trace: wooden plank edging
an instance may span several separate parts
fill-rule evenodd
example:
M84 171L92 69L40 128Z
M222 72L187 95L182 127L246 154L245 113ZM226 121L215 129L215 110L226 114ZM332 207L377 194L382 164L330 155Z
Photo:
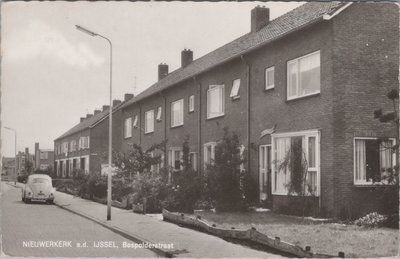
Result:
M213 224L211 225L207 222L197 217L196 218L187 216L182 213L174 213L164 209L162 210L163 220L182 225L186 226L195 227L220 237L237 239L242 240L251 241L257 244L272 248L285 253L291 254L298 257L307 258L329 258L340 257L336 256L316 253L311 252L311 248L307 246L305 250L301 247L284 241L281 241L279 237L274 238L262 233L258 231L254 228L248 230L238 229L229 229L221 228ZM341 252L338 253L344 257L344 254Z

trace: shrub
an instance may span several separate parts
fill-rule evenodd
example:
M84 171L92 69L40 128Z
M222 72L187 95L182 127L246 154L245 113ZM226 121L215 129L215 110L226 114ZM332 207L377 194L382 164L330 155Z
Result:
M378 214L377 212L373 212L366 215L365 216L358 219L354 222L357 226L371 227L375 227L382 226L387 219L387 217L383 215Z
M152 176L148 174L145 174L136 176L135 175L132 185L133 192L135 193L135 203L142 203L145 198L147 201L147 212L161 212L161 202L166 196L167 191L166 186L161 176Z
M230 134L227 128L224 128L224 135L222 140L215 146L215 161L207 166L206 173L206 184L203 189L205 200L211 200L215 203L217 211L241 211L246 209L247 207L245 191L247 188L243 181L243 176L247 172L240 172L240 165L245 162L240 155L240 144L238 135L234 133ZM248 199L252 196L249 192Z

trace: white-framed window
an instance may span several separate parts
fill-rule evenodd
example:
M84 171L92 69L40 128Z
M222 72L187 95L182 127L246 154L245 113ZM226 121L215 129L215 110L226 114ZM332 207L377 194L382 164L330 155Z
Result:
M68 144L70 143L66 142L63 142L62 145L62 153L66 153L64 154L68 153Z
M70 144L70 151L72 152L77 150L76 145L76 140L72 140Z
M150 110L146 112L145 113L145 133L149 133L154 132L154 110Z
M189 160L192 167L194 171L195 171L199 170L197 168L197 152L190 152L189 155Z
M209 164L213 164L214 163L215 155L215 150L216 142L209 142L204 144L204 164L205 166Z
M239 92L240 88L240 84L241 80L240 79L236 79L232 82L232 86L230 96L232 99L236 99L240 98Z
M392 148L395 143L395 139L389 139L386 141L378 142L377 138L365 137L356 137L354 140L354 183L357 185L367 185L381 183L387 183L387 176L389 176L389 170L395 166L396 158Z
M85 137L80 137L79 140L79 149L85 149L89 148L89 136Z
M138 115L136 115L134 116L133 127L137 127L138 121Z
M224 114L224 105L225 107L224 98L224 85L210 85L210 86L207 92L207 119L215 118L216 117L223 116Z
M193 112L194 110L194 95L190 95L192 96L189 96L189 112Z
M309 195L311 191L314 196L319 196L320 188L320 151L319 137L320 135L318 130L312 130L308 131L272 134L272 176L271 174L272 182L272 194L279 195L288 195L288 190L287 185L290 184L291 175L290 168L281 168L281 165L290 152L297 152L290 154L301 159L305 159L308 164L308 170L306 178L307 191Z
M48 152L43 152L39 151L40 155L39 155L41 160L42 158L43 160L48 159Z
M157 121L161 121L162 112L162 108L160 105L157 109L157 113L156 118Z
M320 50L293 60L287 62L287 99L289 100L318 93L320 92Z
M183 112L184 108L184 100L182 99L176 101L171 103L171 127L175 127L180 126L184 124Z
M130 138L132 135L132 119L130 116L129 118L125 118L124 123L124 138Z
M265 69L265 90L272 89L274 88L274 66Z
M174 170L181 170L182 168L182 161L181 163L182 157L182 148L180 147L172 147L169 149L168 156L168 163L173 169Z

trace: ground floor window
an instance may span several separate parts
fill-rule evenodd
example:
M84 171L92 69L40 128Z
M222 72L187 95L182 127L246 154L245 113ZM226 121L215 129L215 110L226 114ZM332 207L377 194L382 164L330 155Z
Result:
M319 133L316 129L311 131L272 134L272 190L272 194L287 195L289 190L288 186L293 178L291 176L290 168L281 166L287 157L290 156L293 163L298 163L303 162L307 164L307 172L305 181L307 193L318 196L319 194L319 173L320 167L319 160Z
M212 164L214 162L215 156L215 149L216 143L214 142L210 142L205 144L204 145L204 165Z
M180 147L171 147L169 150L168 159L168 163L173 169L174 170L181 170L182 168L181 162L182 156L182 148Z
M189 160L192 167L194 171L197 171L197 153L195 152L190 152L189 155Z
M270 190L271 182L270 184L271 166L271 145L260 145L259 150L259 187L260 201L264 201L268 199L270 194Z
M395 165L395 153L392 148L395 143L393 139L385 141L379 141L375 138L354 138L354 180L355 184L370 184L382 182L383 183L387 182L386 176L388 175L388 171Z

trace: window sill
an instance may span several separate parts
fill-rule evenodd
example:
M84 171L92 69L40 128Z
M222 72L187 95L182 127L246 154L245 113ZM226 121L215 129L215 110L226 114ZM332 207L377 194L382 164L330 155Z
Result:
M131 136L127 137L124 137L124 139L131 139L133 137Z
M396 185L397 184L393 184L378 182L376 183L354 183L354 187L359 188L363 188L380 187L386 187L391 186L395 187Z
M150 131L152 132L145 132L144 135L149 135L154 133L154 131Z
M298 97L294 97L290 99L286 99L286 102L291 102L299 100L308 99L306 98L314 97L320 95L320 92L315 93L311 94L310 94Z
M176 128L183 127L184 125L185 124L182 124L178 125L172 126L170 127L171 129Z
M224 117L225 114L222 114L217 116L211 117L207 117L206 121L207 119L207 121L210 120L211 120L219 118Z
M232 101L239 100L240 98L240 96L239 95L231 97Z
M190 111L187 113L191 114L189 113L194 113L194 110L188 110Z
M269 92L275 89L274 86L272 87L266 88L265 87L264 92Z
M161 122L163 120L161 119L156 119L156 122Z

